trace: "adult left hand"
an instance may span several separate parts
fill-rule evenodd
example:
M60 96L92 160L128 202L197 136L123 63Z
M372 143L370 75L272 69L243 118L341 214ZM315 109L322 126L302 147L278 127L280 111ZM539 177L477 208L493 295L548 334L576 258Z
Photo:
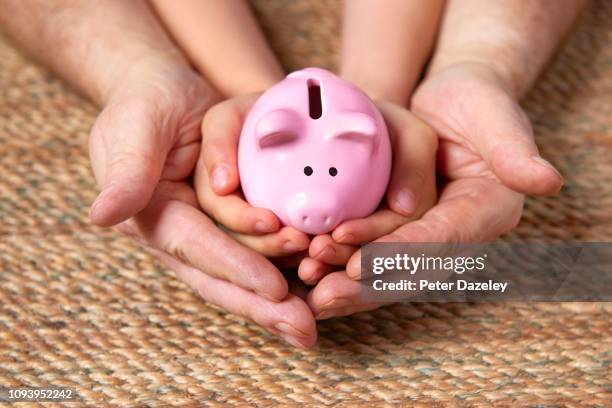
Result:
M556 194L562 186L562 178L552 165L539 156L530 123L512 92L491 67L480 62L466 63L451 66L432 75L419 86L413 98L412 109L434 127L440 138L438 157L438 172L445 180L441 187L439 201L418 220L408 222L374 241L380 242L480 242L492 240L516 226L520 219L525 194L540 195ZM360 252L356 251L347 263L346 271L335 272L324 276L308 296L308 302L318 320L375 308L381 305L364 303L360 300Z

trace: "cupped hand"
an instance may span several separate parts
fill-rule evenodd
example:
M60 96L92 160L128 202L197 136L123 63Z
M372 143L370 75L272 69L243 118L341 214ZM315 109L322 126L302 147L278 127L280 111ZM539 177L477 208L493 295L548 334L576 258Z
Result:
M224 232L198 208L196 195L189 181L197 161L200 149L200 124L205 113L218 99L206 82L187 66L154 58L136 62L113 92L92 130L90 140L90 154L95 176L102 190L91 209L93 223L103 226L119 224L121 230L133 236L171 268L197 293L208 302L253 320L296 346L309 347L316 341L316 327L312 314L303 300L288 292L288 283L278 269L265 257L242 245Z
M237 162L237 152L240 135L245 117L258 96L254 94L231 98L216 105L207 112L202 123L202 147L195 174L195 186L200 205L213 219L222 225L231 236L239 242L265 256L286 259L307 249L310 241L307 235L291 227L283 227L275 214L267 209L254 207L246 202L240 190L240 183Z
M379 242L480 242L492 240L516 226L522 214L524 194L541 195L557 194L563 184L562 178L552 165L539 156L530 123L509 87L485 64L468 62L454 65L429 75L417 89L412 100L411 109L431 125L439 135L438 172L444 179L438 203L419 219L406 224L375 240ZM378 307L379 304L364 304L360 298L360 253L356 252L348 262L346 272L336 272L325 276L308 296L310 307L319 319L349 314Z

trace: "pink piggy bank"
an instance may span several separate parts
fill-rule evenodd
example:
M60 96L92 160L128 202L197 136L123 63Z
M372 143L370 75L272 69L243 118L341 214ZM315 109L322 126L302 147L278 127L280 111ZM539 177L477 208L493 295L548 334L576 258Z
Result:
M242 189L246 199L251 205L269 209L277 215L283 224L294 227L308 234L321 234L329 232L344 220L368 216L377 208L386 190L390 175L391 161L391 148L387 129L382 116L372 101L360 90L326 70L314 68L307 68L293 73L267 91L257 100L245 120L239 143L238 164Z

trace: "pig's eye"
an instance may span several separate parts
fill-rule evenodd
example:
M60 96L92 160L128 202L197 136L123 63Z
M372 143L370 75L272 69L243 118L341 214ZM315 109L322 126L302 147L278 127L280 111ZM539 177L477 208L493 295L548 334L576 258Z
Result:
M330 176L334 177L338 174L338 170L334 167L330 167L329 170L329 172Z
M309 176L313 174L313 170L310 166L306 166L305 168L304 166L304 174L307 176Z

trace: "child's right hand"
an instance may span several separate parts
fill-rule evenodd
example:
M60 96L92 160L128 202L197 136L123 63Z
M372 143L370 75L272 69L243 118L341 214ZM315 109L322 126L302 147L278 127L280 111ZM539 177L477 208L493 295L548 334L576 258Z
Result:
M245 246L257 251L268 257L283 257L293 255L308 249L310 241L307 235L291 227L281 227L280 221L273 212L267 209L253 207L247 203L239 189L239 177L237 165L237 153L238 143L245 116L259 95L246 95L232 98L222 102L208 110L202 122L202 144L199 159L196 168L194 184L200 206L211 217L226 228L228 233Z

